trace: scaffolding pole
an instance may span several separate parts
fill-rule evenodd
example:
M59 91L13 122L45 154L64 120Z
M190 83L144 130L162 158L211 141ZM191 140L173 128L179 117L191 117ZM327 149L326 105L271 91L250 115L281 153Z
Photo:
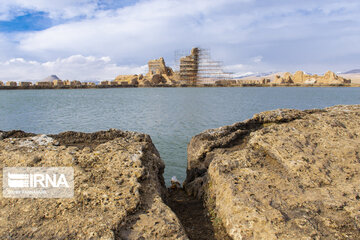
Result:
M185 84L192 85L214 84L218 81L226 81L232 79L232 73L228 73L223 71L223 63L220 61L215 61L211 59L210 50L208 49L197 48L193 48L190 55L186 56L183 51L175 51L175 65L180 67L177 68L180 74L180 81Z

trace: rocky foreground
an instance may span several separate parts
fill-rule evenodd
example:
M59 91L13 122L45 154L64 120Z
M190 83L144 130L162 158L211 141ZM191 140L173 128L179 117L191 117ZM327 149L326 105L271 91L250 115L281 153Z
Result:
M187 178L184 185L187 192L199 198L203 198L210 213L218 224L222 224L229 236L235 239L360 239L360 105L353 106L337 106L320 110L280 110L265 112L255 115L252 119L216 129L208 130L192 138L188 148L188 159Z
M144 134L114 130L91 133L68 132L55 135L36 135L20 131L0 132L0 167L73 167L75 176L75 197L68 199L32 199L0 198L0 239L195 239L360 239L360 105L348 106L337 106L320 110L278 110L260 113L248 120L216 129L208 130L192 138L188 148L188 159L187 178L183 189L166 190L163 178L164 165L149 136Z
M0 167L59 167L74 167L75 189L75 196L71 199L22 199L0 198L0 239L119 239L188 239L177 217L163 201L166 191L162 175L164 167L163 163L149 136L144 134L111 130L91 134L68 132L51 136L28 134L20 131L0 132Z

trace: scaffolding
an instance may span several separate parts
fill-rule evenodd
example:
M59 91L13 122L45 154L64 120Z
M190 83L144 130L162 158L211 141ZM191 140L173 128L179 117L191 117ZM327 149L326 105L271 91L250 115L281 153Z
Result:
M175 51L175 65L179 67L175 70L178 70L180 75L180 80L183 84L192 85L199 85L214 84L218 81L226 81L232 79L232 74L223 71L223 65L221 61L213 61L211 58L209 49L193 48L190 55L186 56L183 51Z

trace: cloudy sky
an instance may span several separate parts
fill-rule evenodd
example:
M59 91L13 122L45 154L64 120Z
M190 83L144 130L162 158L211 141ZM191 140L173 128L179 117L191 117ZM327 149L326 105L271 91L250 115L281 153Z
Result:
M322 73L330 69L337 72L360 68L360 0L174 0L141 0L137 1L95 0L0 0L0 80L38 80L55 73L62 79L94 80L111 79L120 74L129 74L147 72L146 61L163 56L170 67L174 62L174 51L179 50L190 50L193 45L211 49L213 59L222 60L227 70L237 73L302 70L314 73Z

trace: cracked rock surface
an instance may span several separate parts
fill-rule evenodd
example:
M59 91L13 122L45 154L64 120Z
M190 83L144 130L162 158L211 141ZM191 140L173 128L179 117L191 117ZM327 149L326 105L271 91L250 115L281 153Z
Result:
M164 164L148 135L111 129L112 130L92 133L67 132L56 135L38 135L26 133L20 131L0 132L0 168L7 167L74 167L75 189L74 198L66 199L30 199L0 198L0 239L149 239L188 239L177 217L163 201L166 193L163 177Z
M192 138L188 147L188 164L185 188L188 193L205 200L208 209L225 228L228 235L234 239L360 239L360 104L350 106L336 106L318 110L307 110L303 111L283 109L256 114L252 119L216 129L207 130Z

